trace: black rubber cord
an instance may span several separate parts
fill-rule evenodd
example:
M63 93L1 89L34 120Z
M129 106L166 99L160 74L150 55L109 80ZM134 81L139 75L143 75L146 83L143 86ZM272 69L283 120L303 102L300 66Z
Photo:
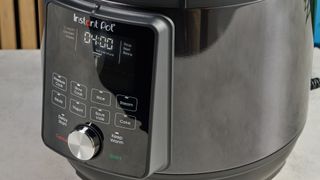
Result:
M311 90L314 90L320 88L320 78L313 78L311 81Z

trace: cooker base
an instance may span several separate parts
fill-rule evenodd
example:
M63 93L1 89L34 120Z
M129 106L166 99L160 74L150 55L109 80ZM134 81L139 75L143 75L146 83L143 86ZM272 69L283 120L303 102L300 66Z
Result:
M186 176L182 177L177 177L180 175L175 175L171 176L169 175L166 177L161 177L161 175L157 178L153 178L153 177L146 180L247 180L248 177L246 176L235 176L231 178L218 179L216 178L213 179L209 177L210 175L208 174L208 178L204 177L190 177L196 175L191 175L191 176L187 178ZM271 180L280 172L282 168L285 164L285 160L280 167L280 168L276 170L273 174L265 179L261 179L262 180ZM83 175L78 171L75 173L83 180L97 180L95 179L89 179ZM124 180L122 177L122 179L120 178L116 179L113 177L111 177L105 176L106 179L103 180ZM253 178L248 180L260 180L260 179L255 179L258 177L251 177ZM98 180L102 180L103 179L96 179Z
M160 174L156 174L147 180L219 180L270 180L274 178L278 174L285 163L286 158L288 157L292 150L297 140L297 137L293 140L286 146L272 155L264 159L248 165L241 167L229 170L212 173L200 174L180 175ZM70 161L71 165L75 168L78 176L84 180L127 180L124 178L117 177L110 175L106 174L86 167L74 161Z

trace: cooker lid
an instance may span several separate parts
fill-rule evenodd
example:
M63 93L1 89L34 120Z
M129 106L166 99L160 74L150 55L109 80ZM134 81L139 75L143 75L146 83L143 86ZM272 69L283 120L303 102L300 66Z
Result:
M244 5L246 4L258 2L264 0L101 0L99 1L113 2L127 4L136 6L151 7L173 8L199 8L216 7L227 6Z

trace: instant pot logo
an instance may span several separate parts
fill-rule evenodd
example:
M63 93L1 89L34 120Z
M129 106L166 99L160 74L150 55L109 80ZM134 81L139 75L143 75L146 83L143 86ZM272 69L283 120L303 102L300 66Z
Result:
M75 14L73 18L74 22L84 25L89 28L94 28L104 30L110 32L114 32L114 27L115 29L116 24L104 21L92 20L90 20L85 17L80 17Z

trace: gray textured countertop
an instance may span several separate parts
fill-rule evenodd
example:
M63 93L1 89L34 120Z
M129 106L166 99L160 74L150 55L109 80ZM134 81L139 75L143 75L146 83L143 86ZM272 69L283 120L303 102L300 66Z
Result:
M77 180L79 179L66 160L53 152L44 146L41 140L40 132L41 124L41 104L42 92L41 72L40 51L0 51L0 144L0 179L9 180L20 180L24 179L37 180ZM308 122L301 137L298 142L286 165L279 175L274 180L313 180L320 179L320 90L311 92ZM320 76L320 50L316 50L315 55L314 76Z

